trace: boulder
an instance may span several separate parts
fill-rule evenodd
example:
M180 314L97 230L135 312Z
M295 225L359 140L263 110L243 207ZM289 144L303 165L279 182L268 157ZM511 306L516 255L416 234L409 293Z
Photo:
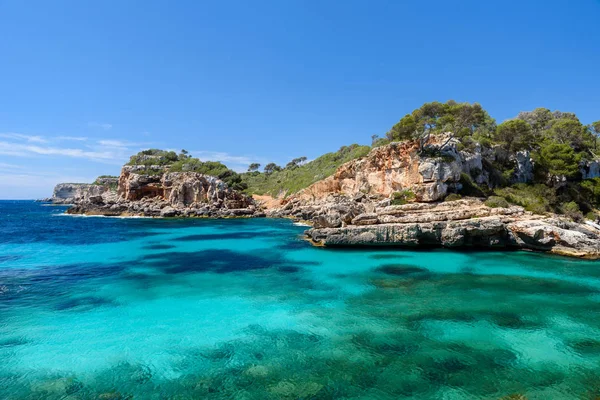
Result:
M167 206L160 211L160 216L163 217L173 217L177 215L179 213L173 207L169 206Z

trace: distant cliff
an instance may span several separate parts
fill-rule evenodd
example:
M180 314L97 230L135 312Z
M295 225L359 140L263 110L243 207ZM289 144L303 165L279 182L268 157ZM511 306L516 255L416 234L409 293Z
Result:
M252 198L232 188L223 180L217 177L193 171L194 168L219 167L221 175L235 182L235 177L220 165L205 164L184 154L181 158L173 157L170 153L156 150L149 154L139 154L132 157L132 161L123 167L119 177L100 177L92 184L58 184L54 190L53 202L60 204L74 204L67 212L73 214L86 214L116 216L122 215L133 216L152 216L173 217L177 216L198 217L249 216L262 215ZM174 169L188 169L188 171L171 171Z

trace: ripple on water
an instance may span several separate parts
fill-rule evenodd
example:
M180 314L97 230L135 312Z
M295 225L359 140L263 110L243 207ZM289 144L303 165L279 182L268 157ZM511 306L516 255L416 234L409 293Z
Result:
M316 249L296 237L303 229L287 221L127 220L92 218L54 218L58 239L49 237L51 208L26 205L20 212L29 217L0 221L0 371L0 398L63 399L133 399L142 398L213 399L236 398L259 399L419 398L506 399L578 399L600 397L600 284L598 280L600 264L523 253L351 250ZM41 250L46 245L44 261L23 269L20 263ZM27 224L30 217L31 237L10 237L28 232L16 224Z

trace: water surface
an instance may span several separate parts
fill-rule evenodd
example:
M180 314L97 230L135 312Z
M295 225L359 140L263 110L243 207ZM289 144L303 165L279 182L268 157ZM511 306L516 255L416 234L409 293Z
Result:
M0 205L0 399L501 399L594 399L600 396L600 264L523 252L474 252L383 250L330 250L313 248L299 237L304 229L286 220L171 220L76 217L61 215L65 207L50 207L35 203L2 201Z

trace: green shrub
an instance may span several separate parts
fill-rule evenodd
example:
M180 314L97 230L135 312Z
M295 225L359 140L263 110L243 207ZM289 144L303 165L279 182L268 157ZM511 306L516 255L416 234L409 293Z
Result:
M144 166L158 165L162 166L169 165L177 161L180 157L173 151L168 151L156 149L147 149L149 150L144 150L130 157L130 162L129 160L128 165L146 165Z
M406 189L401 191L392 193L391 198L391 205L402 205L407 203L410 201L415 199L415 193L410 190Z
M460 182L462 186L461 193L466 196L479 197L485 197L484 191L474 182L469 174L463 173L462 172Z
M559 211L566 216L574 220L575 221L579 222L583 220L583 215L580 210L579 206L576 202L572 201L567 203L566 203L561 206Z
M497 189L494 191L496 195L504 198L511 203L519 205L523 207L528 211L539 214L543 214L549 212L554 212L557 201L556 196L556 191L552 188L542 184L529 185L524 183L520 183L509 187Z
M596 207L600 206L600 178L595 178L589 179L584 180L579 184L585 193L587 199L592 205Z
M485 205L492 208L507 208L510 206L507 200L502 197L496 196L491 196L485 201Z
M327 177L333 174L339 166L349 161L366 156L372 148L369 146L363 146L356 144L348 146L342 146L338 151L325 154L312 161L293 169L285 169L273 172L269 174L261 173L257 174L253 173L245 173L241 174L243 180L248 186L247 192L251 194L268 194L272 196L278 196L282 194L289 195L307 187L314 183Z
M444 201L449 202L459 200L463 197L462 196L458 194L454 193L451 193L445 197Z
M585 216L585 218L589 220L596 221L598 218L598 214L597 214L594 212L588 212Z

